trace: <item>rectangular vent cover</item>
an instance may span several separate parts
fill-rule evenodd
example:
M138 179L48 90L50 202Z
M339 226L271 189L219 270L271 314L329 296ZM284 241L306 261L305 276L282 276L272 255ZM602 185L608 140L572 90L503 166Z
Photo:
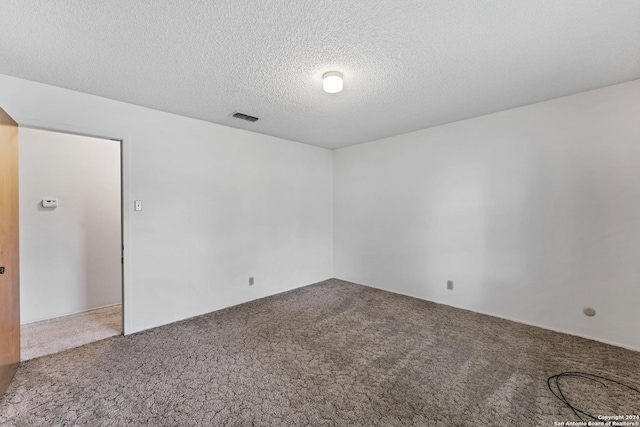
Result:
M233 117L241 119L252 122L255 122L259 120L259 118L245 114L238 112L237 112L232 115Z

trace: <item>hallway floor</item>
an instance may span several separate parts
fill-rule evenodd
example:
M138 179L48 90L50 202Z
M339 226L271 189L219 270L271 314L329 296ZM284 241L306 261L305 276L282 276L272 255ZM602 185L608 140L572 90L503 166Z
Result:
M38 322L27 324L21 326L21 360L24 361L74 348L107 338L122 334L122 312L121 305L112 306Z

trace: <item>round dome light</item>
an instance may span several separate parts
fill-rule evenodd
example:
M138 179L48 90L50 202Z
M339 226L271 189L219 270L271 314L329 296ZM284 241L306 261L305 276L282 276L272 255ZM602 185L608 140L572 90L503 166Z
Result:
M330 71L323 75L323 90L328 93L337 93L343 90L343 75L339 72L334 71Z

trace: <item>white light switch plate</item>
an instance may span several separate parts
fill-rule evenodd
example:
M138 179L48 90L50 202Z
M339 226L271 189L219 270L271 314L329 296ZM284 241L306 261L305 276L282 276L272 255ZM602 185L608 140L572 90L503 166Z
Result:
M134 210L137 211L142 211L142 201L140 200L135 200L134 206Z

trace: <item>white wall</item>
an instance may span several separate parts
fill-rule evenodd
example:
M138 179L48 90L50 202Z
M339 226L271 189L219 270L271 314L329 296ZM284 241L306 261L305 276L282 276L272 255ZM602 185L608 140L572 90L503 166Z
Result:
M134 332L329 278L333 276L398 292L640 349L638 298L640 275L640 126L640 80L335 151L330 151L276 138L212 124L76 92L0 75L0 105L20 123L124 140L125 333ZM586 318L581 312L589 304L599 311L595 318ZM134 199L144 200L144 212L132 212ZM455 280L455 291L446 291L446 279ZM248 276L256 276L256 286L247 286Z
M334 265L336 277L438 302L640 349L640 148L640 80L334 151ZM586 305L596 308L597 316L589 319L581 312ZM446 290L446 280L454 280L454 291Z
M125 333L131 333L316 282L332 277L332 153L328 150L242 130L226 127L21 79L0 75L0 105L19 123L96 136L124 139L123 147L125 292L124 297ZM145 202L143 212L133 212L133 199ZM249 276L255 276L256 285L248 287Z
M20 193L20 296L21 324L80 312L121 302L121 249L120 144L115 141L31 129L21 128L19 143ZM54 209L42 208L42 198L57 198L60 206Z

